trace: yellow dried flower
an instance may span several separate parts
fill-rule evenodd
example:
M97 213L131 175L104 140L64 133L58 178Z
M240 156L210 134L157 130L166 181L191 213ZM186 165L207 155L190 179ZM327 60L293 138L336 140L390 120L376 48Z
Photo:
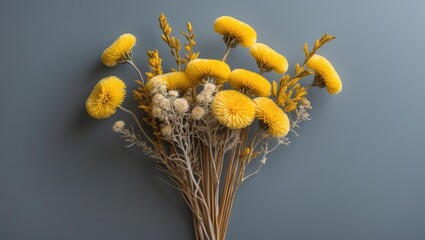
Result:
M314 80L313 85L322 88L326 86L327 89L330 94L338 94L342 89L342 83L338 74L332 65L325 57L315 54L310 58L306 64L308 67L315 71L316 75Z
M254 45L250 47L250 54L254 57L256 61L258 66L262 72L267 72L273 70L278 73L282 74L287 71L288 67L288 63L286 58L280 54L278 53L268 46L262 43L255 43Z
M254 101L245 95L237 91L233 90L224 90L218 92L215 97L212 104L212 110L215 116L221 124L226 126L231 129L240 129L249 126L253 122L255 115L255 105Z
M275 137L282 137L286 136L290 128L290 124L288 116L284 112L272 99L264 97L259 97L254 99L256 106L255 116L266 129L267 129L268 133Z
M184 72L172 72L168 73L159 75L153 77L147 82L146 87L149 92L151 92L156 84L157 83L164 83L166 86L167 90L186 90L191 87L192 87L192 82L189 80Z
M234 69L229 76L229 82L231 87L235 89L245 89L248 93L258 96L267 97L271 95L271 85L269 81L262 76L254 72L249 71L244 69Z
M101 57L102 63L107 66L109 67L113 67L119 63L121 63L127 60L131 60L131 50L134 46L136 43L136 37L129 33L125 33L127 34L123 34L114 42L107 48L104 51Z
M257 37L256 31L252 27L245 23L239 20L229 16L223 16L216 19L214 23L214 31L218 33L223 36L223 39L228 47L234 47L239 43L245 47L249 47L253 45L256 41Z
M215 79L215 84L221 84L227 81L229 75L231 71L230 67L226 63L222 61L211 59L199 59L199 58L189 62L186 67L185 72L187 76L192 82L193 84L197 84L203 80L207 80L207 78L211 78Z
M98 82L90 94L86 102L86 109L88 114L92 117L97 119L108 118L116 112L116 108L120 106L124 99L126 92L125 90L126 86L124 82L120 79L114 76L110 76L103 79Z

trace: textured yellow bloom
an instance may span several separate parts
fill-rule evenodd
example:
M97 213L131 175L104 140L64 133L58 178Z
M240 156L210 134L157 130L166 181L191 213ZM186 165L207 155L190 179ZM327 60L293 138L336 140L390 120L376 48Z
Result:
M229 66L225 62L217 60L211 59L199 59L199 58L189 62L186 67L185 72L187 76L192 82L194 84L196 84L204 79L205 80L208 78L214 78L216 84L221 84L227 81L229 75L231 71Z
M259 68L264 72L267 72L273 70L278 73L282 74L287 71L288 67L288 63L286 58L280 54L278 53L268 46L262 43L255 43L254 45L250 47L250 53L255 59Z
M215 116L221 124L226 126L231 129L240 129L249 126L253 122L255 115L255 105L254 101L245 95L237 91L233 90L224 90L218 92L215 97L212 104L212 110Z
M108 118L116 112L116 108L120 106L124 99L126 93L125 89L126 87L124 82L120 79L114 76L110 76L103 79L98 82L90 94L86 102L86 110L90 116L97 119Z
M134 46L136 43L136 37L129 33L127 33L122 35L114 42L107 48L104 51L101 57L101 59L104 64L105 65L109 67L113 67L119 63L124 62L122 61L130 60L132 55L131 50Z
M186 90L191 87L192 87L192 82L189 80L184 72L172 72L164 74L163 74L153 77L147 82L146 87L149 92L152 91L156 84L160 83L164 83L166 86L167 90Z
M239 43L245 47L249 47L253 45L256 41L257 37L256 31L252 27L245 23L239 20L229 16L223 16L216 19L214 23L214 31L218 33L223 36L223 39L226 43L228 47L235 47Z
M313 85L322 88L326 86L327 89L330 94L338 94L342 89L342 83L338 74L332 65L327 59L322 56L315 54L309 60L306 64L308 67L315 71L316 75L314 80Z
M264 97L259 97L254 99L256 106L255 116L259 120L261 124L267 128L268 133L275 137L282 137L286 136L290 128L290 124L288 116L284 112L272 99Z
M234 69L229 76L228 80L232 88L237 89L245 89L249 93L259 96L266 97L271 95L271 85L269 81L262 76L254 72L249 71L244 69Z

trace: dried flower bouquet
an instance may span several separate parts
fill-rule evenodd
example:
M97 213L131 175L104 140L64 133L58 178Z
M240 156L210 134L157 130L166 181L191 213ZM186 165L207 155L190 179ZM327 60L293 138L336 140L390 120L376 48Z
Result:
M258 42L255 30L247 24L229 16L219 17L214 24L214 31L223 36L226 50L222 60L198 58L200 54L194 51L195 35L191 23L187 21L187 32L179 31L187 42L182 53L182 45L179 39L171 35L172 30L164 14L160 14L159 23L163 33L161 38L169 47L176 64L169 73L164 73L162 61L157 50L148 51L150 71L146 72L147 82L132 59L132 51L137 39L131 34L123 34L103 52L101 59L106 66L113 67L119 64L129 64L139 73L138 88L133 91L133 96L141 111L137 114L121 106L126 94L124 81L114 76L106 77L97 83L86 102L86 108L89 115L97 119L108 118L119 109L130 114L137 125L136 129L126 127L124 121L117 121L113 127L113 131L120 134L129 145L139 147L157 163L158 168L169 176L169 184L180 190L186 203L192 211L196 240L224 240L235 195L239 186L249 178L257 173L266 162L268 154L281 145L289 145L288 133L299 127L300 122L309 120L308 111L311 107L307 97L308 90L313 87L326 88L330 94L338 94L342 88L340 78L330 62L325 58L316 54L317 50L335 37L326 34L316 41L312 49L304 45L305 61L301 64L295 64L294 75L285 74L288 68L287 59L267 45ZM232 70L226 62L231 49L239 46L248 48L251 55L258 65L256 72L240 68ZM262 73L273 71L279 75L280 80L269 82ZM312 83L305 86L301 85L300 80L310 75L314 77ZM251 164L256 164L256 170L250 172L247 167Z

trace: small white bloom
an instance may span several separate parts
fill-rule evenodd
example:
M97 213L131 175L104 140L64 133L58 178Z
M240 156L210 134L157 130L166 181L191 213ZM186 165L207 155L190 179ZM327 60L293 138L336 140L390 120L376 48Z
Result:
M152 87L151 94L154 94L159 92L159 91L162 87L162 86L166 85L163 82L157 79L154 79L149 81L153 82L152 83Z
M159 104L159 107L164 110L169 110L171 105L170 101L169 99L164 97Z
M121 120L117 121L116 121L113 126L112 129L113 131L117 133L121 133L123 130L125 126L125 122Z
M213 100L212 93L204 91L203 91L197 95L197 101L201 103L208 103L212 101Z
M165 94L167 90L167 88L165 84L162 84L158 89L158 90L160 93L164 93Z
M216 91L216 85L211 83L206 83L204 86L204 91L211 93L211 94Z
M195 120L199 120L205 115L205 111L204 108L200 107L201 106L197 106L195 107L194 107L191 113L192 119Z
M174 102L174 107L176 111L180 113L184 113L188 111L189 109L189 105L186 99L182 98L177 98Z
M206 102L206 96L203 91L196 96L197 102L204 103Z
M173 90L172 90L168 92L169 96L176 98L180 95L179 94L177 91Z
M154 95L152 99L153 106L154 105L158 105L162 102L165 97L161 94L158 93Z
M167 136L171 135L172 131L172 127L170 125L166 125L161 128L161 133L163 136Z
M152 115L155 119L156 118L160 119L162 116L162 110L158 107L153 107L152 110Z

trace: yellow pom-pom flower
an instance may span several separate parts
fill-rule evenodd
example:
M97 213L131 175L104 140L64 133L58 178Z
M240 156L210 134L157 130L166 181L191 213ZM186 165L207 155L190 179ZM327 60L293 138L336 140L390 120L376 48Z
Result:
M332 65L325 57L315 54L310 58L306 64L309 68L315 71L316 75L314 81L312 85L317 86L321 88L326 87L330 94L338 94L342 89L342 83L338 74Z
M253 122L255 115L255 105L254 101L245 95L237 91L233 90L224 90L218 92L215 97L212 104L212 109L213 113L218 120L221 124L226 126L231 129L240 129L249 126Z
M136 37L129 33L125 33L127 34L123 34L117 39L107 48L104 51L101 57L101 60L103 64L109 67L113 67L119 63L122 63L126 61L131 60L131 56L132 54L131 50L134 46L136 43Z
M262 43L255 43L254 45L250 47L250 54L254 57L256 61L258 66L262 72L267 72L273 70L278 73L282 74L287 71L288 67L288 62L286 58L280 54L278 53L268 46Z
M284 112L272 99L264 97L259 97L254 99L256 106L255 116L266 129L269 134L275 137L285 137L288 133L290 128L290 124L288 116Z
M126 86L124 82L120 79L114 76L110 76L103 79L98 82L90 94L86 102L86 109L88 114L92 117L96 119L100 119L107 118L111 116L115 113L117 108L121 105L124 99L126 92L125 90Z
M229 75L231 71L230 67L226 63L222 61L211 59L199 59L199 58L189 62L186 67L185 72L187 76L192 82L193 84L197 84L203 80L207 80L210 78L215 79L215 84L221 84L227 81Z
M164 83L166 86L167 90L186 90L191 87L192 87L192 82L189 80L184 72L171 72L169 73L163 74L153 77L147 82L146 87L146 88L149 92L153 90L154 86L158 84L159 83Z
M240 44L245 47L249 47L253 45L256 41L257 37L256 31L252 27L245 23L239 20L229 16L223 16L216 19L214 23L214 31L223 36L224 41L228 47L234 47Z
M271 85L269 81L262 76L254 72L248 70L242 69L234 69L229 76L228 80L231 87L235 89L243 89L247 91L247 95L253 95L258 96L267 97L271 95Z

